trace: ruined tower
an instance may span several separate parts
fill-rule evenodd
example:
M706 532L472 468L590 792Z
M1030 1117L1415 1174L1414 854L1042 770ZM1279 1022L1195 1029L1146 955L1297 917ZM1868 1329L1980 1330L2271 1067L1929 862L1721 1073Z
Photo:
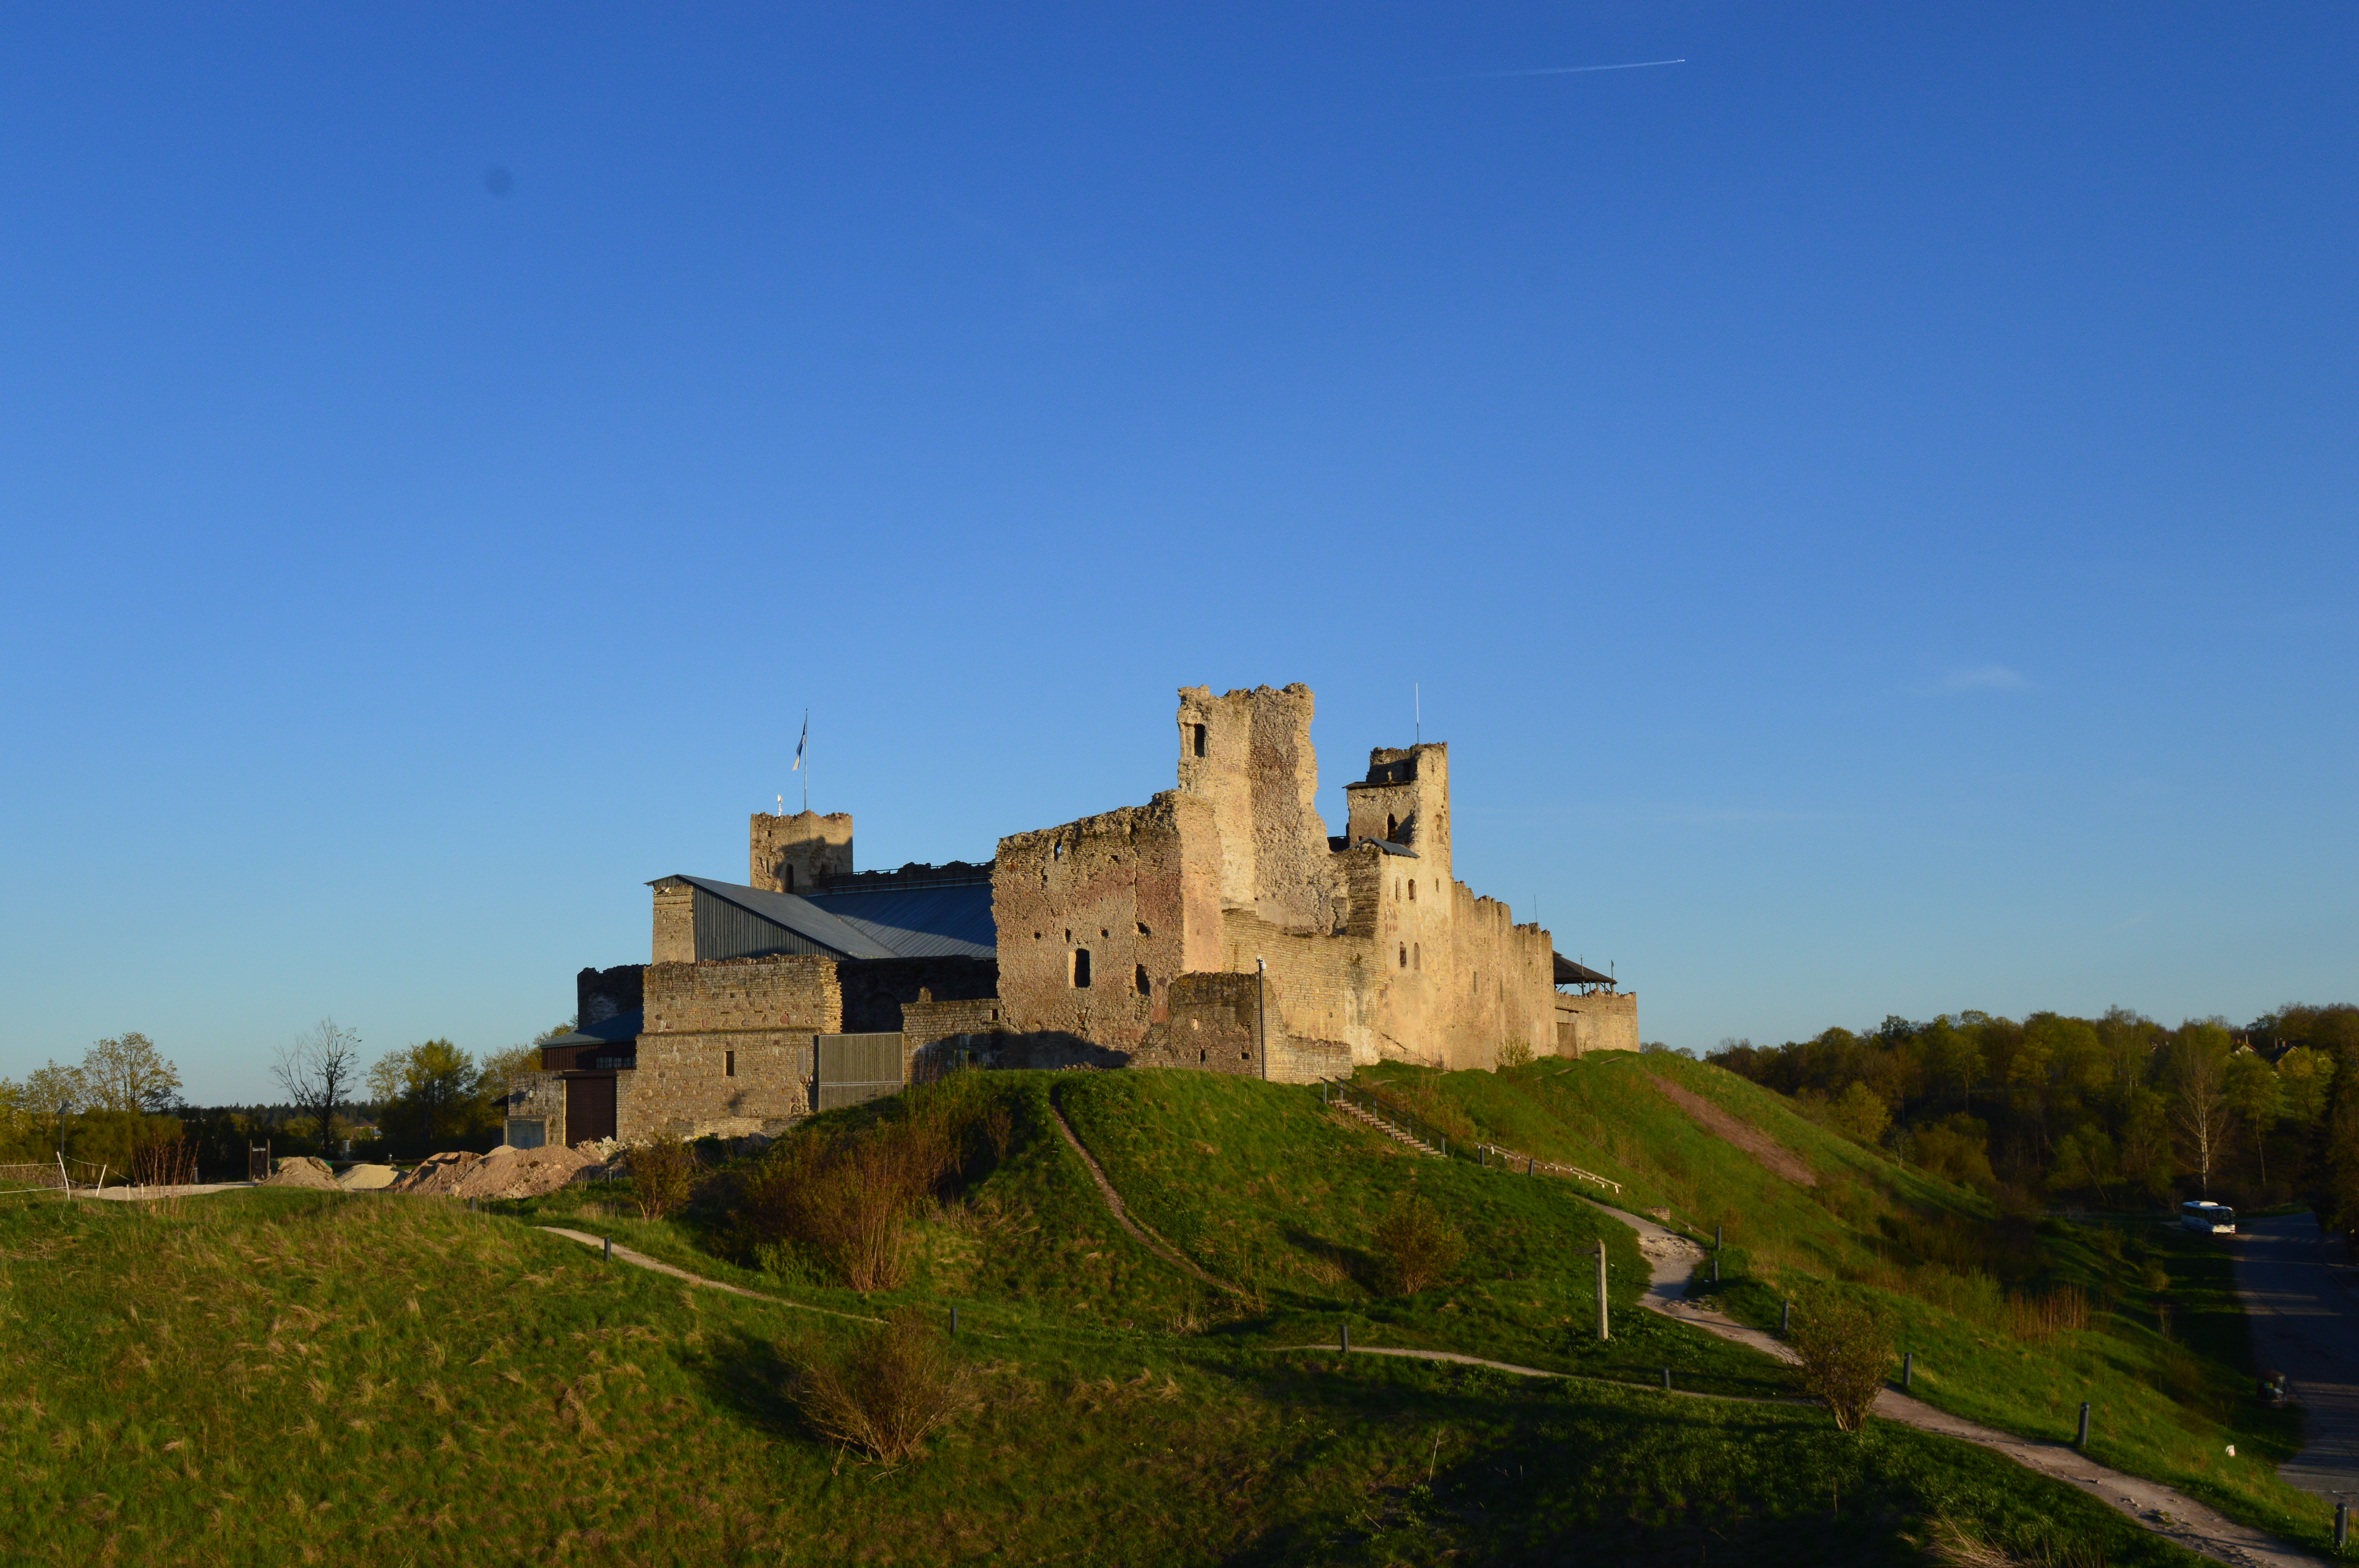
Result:
M852 874L853 871L853 818L849 813L821 814L806 811L790 816L753 813L750 827L749 886L771 892L799 893L810 892L822 877Z

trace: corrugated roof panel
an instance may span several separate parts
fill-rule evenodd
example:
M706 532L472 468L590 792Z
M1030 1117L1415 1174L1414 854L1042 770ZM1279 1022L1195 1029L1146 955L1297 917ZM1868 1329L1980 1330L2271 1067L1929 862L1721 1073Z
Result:
M838 956L850 958L951 957L996 957L996 942L988 882L914 888L889 888L813 897L773 892L684 875L680 881Z

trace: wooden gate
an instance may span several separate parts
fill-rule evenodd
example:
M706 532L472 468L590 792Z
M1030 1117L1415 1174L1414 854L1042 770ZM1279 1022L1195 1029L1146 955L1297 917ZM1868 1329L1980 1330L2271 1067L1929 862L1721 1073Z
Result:
M566 1077L566 1119L565 1138L569 1145L592 1141L614 1138L616 1130L616 1080L612 1075L572 1076Z
M819 1035L815 1037L813 1109L824 1111L865 1101L900 1091L905 1083L904 1034L895 1033Z

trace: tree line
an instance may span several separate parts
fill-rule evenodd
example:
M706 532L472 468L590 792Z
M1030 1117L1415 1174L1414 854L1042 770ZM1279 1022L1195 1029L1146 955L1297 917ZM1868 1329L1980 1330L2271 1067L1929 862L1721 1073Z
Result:
M2215 1016L2168 1026L2118 1007L2095 1019L2038 1011L2017 1021L1971 1011L1919 1022L1891 1016L1871 1032L1832 1027L1810 1039L1770 1047L1727 1040L1708 1059L1796 1099L1807 1115L1933 1172L2020 1203L2140 1208L2198 1196L2252 1207L2308 1199L2336 1226L2359 1225L2359 1005L2289 1004L2238 1028Z
M183 1102L179 1072L146 1034L135 1032L93 1043L79 1064L50 1061L18 1080L0 1077L0 1163L43 1163L60 1157L117 1173L129 1171L139 1150L165 1143L181 1143L205 1180L243 1179L251 1148L267 1146L274 1156L306 1154L338 1159L408 1159L447 1149L484 1149L501 1141L509 1077L538 1065L538 1042L475 1055L443 1038L408 1044L366 1063L358 1033L325 1019L275 1053L269 1070L283 1098L276 1103L199 1108ZM538 1036L545 1040L573 1027L571 1019Z

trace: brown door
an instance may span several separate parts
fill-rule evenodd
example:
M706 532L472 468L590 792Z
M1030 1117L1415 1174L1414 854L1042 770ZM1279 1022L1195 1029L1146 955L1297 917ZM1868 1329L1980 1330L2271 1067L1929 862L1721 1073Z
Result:
M609 1076L567 1077L566 1139L571 1144L614 1137L616 1127L615 1078Z

